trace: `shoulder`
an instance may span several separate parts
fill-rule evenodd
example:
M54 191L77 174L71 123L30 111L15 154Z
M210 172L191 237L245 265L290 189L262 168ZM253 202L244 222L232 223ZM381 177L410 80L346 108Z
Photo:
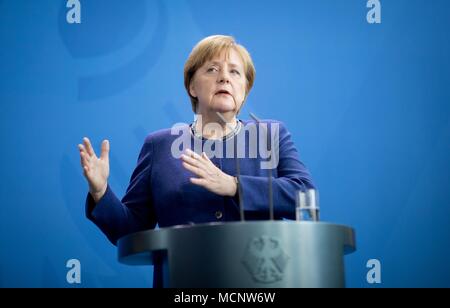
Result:
M160 129L150 133L145 138L143 147L149 149L153 149L163 148L164 146L171 145L176 138L183 137L190 138L190 126L185 123L178 123L169 128Z
M280 135L283 136L289 134L289 133L284 123L281 121L273 119L260 119L259 123L254 120L241 120L242 124L243 123L244 127L257 126L259 124L263 126L268 128L270 131L274 130L278 130Z
M179 124L175 124L170 128L161 129L153 132L149 134L145 137L144 144L159 144L167 142L170 142L179 137L180 135L189 133L190 135L190 128L188 124L184 123L177 123Z

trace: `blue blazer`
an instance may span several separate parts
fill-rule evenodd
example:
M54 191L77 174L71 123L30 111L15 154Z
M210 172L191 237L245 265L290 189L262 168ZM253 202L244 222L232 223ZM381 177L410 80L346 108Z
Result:
M287 218L292 220L295 216L295 191L307 188L314 188L310 174L300 159L289 133L281 121L265 120L261 123L266 129L252 121L241 121L241 129L235 136L225 140L204 140L192 134L190 125L179 126L175 129L166 129L155 132L147 136L140 152L137 164L124 197L120 200L109 185L103 198L96 205L89 192L86 201L86 216L97 225L114 245L120 237L130 233L155 228L155 226L164 227L185 224L226 221L235 221L240 219L238 194L234 197L222 197L191 183L189 178L195 176L183 167L181 160L174 152L180 152L188 147L200 154L204 151L215 165L229 175L236 176L236 153L239 157L240 171L239 182L241 186L245 220L269 219L268 169L262 168L262 163L266 162L278 152L278 164L271 170L275 219ZM279 135L278 141L269 137ZM155 285L159 285L161 281L155 279ZM245 154L239 151L245 149Z

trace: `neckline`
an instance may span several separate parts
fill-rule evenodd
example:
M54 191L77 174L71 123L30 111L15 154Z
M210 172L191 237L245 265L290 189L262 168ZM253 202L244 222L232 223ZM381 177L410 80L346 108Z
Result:
M211 141L225 141L235 136L240 132L242 125L242 121L239 119L237 119L237 124L233 130L226 135L219 139L211 139L203 137L202 134L198 133L195 129L196 120L194 120L194 122L189 125L191 134L194 137L200 139L204 141L210 140Z

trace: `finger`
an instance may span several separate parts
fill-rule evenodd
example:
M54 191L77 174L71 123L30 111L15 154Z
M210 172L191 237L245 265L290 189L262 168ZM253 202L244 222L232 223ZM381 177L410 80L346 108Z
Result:
M86 156L87 155L84 151L80 151L80 158L82 165L83 166L86 159L85 155Z
M183 162L183 167L190 171L198 176L203 177L205 177L205 172L201 169L197 167L191 165L187 163Z
M187 149L186 152L187 155L195 159L199 159L202 157L193 151L189 149Z
M88 176L89 171L89 167L88 166L84 166L83 168L83 172L85 176Z
M85 151L85 149L83 145L82 144L78 144L78 148L80 152L83 151Z
M208 166L204 163L206 162L184 155L182 158L183 162L188 164L193 167L203 171L204 173L202 174L206 174L208 171Z
M90 162L90 157L84 152L80 152L80 156L81 162L82 167L87 166L89 166Z
M190 178L190 182L196 185L201 186L206 188L208 183L209 182L205 179L199 178Z
M205 152L202 152L201 159L202 164L205 166L204 170L211 170L211 168L216 169L217 167L210 159Z
M88 154L91 156L95 156L95 153L92 147L90 140L86 137L83 138L83 143L86 149Z
M181 157L182 160L187 163L191 165L196 167L200 167L200 161L191 157L186 155L187 154L182 154Z
M79 144L78 146L80 153L83 152L87 155L89 156L85 146L83 144Z
M204 153L203 151L201 156L204 161L212 163L212 162L205 152Z
M84 159L81 152L80 153L80 164L82 168L83 170L84 168L85 163L84 165Z
M101 148L101 159L103 159L107 161L109 160L109 155L110 145L108 140L103 140Z
M83 153L84 152L80 151L80 162L82 169L84 166L84 162Z
M80 156L81 163L83 160L83 154L87 153L86 152L86 151L83 145L79 144L78 143L78 147Z

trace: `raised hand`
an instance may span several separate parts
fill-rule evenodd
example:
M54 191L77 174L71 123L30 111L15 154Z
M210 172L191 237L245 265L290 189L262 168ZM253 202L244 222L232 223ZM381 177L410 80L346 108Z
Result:
M109 152L110 148L108 140L103 140L101 147L101 153L100 157L97 157L88 138L86 136L83 140L83 144L79 144L78 147L80 152L81 166L83 170L83 173L89 185L89 191L96 203L102 198L106 191L107 187L107 180L109 176Z

